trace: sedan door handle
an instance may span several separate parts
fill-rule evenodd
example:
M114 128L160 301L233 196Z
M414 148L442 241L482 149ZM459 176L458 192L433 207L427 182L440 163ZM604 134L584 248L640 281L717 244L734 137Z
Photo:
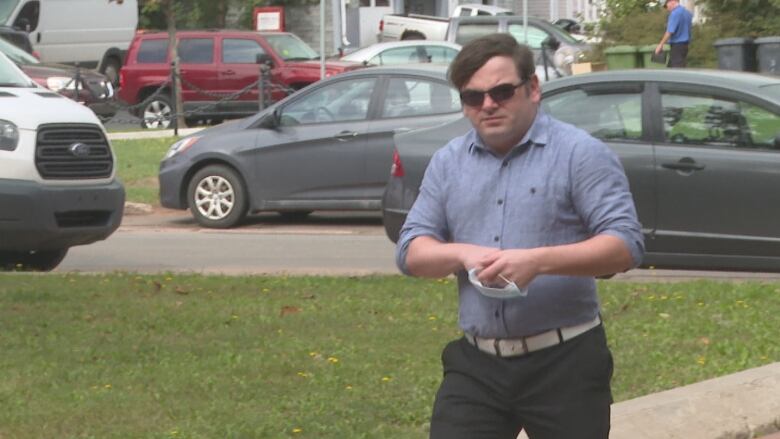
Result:
M393 133L396 134L400 134L405 133L411 131L411 128L401 127L402 128L397 128L393 130Z
M349 131L342 131L334 136L334 138L344 141L355 137L359 134L357 132Z
M700 171L705 169L705 165L698 164L691 158L685 157L687 158L683 158L677 162L671 163L663 163L661 166L664 168L679 171L687 172L696 171Z
M229 69L229 70L224 71L223 74L226 76L230 76L235 74L235 71Z

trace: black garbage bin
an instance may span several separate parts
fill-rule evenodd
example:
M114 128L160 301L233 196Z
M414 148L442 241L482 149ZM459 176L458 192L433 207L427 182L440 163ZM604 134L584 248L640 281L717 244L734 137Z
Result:
M780 36L775 36L773 37L763 37L755 40L758 70L760 73L766 73L776 75L780 75Z
M728 38L715 41L714 46L716 48L718 57L718 68L726 70L749 71L756 71L755 44L751 38Z

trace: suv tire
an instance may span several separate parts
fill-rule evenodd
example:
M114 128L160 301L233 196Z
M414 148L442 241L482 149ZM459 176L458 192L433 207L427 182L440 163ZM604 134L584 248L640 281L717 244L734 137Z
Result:
M142 128L158 128L167 129L171 124L171 118L173 111L173 107L171 103L171 99L168 95L160 94L146 101L140 114Z
M189 183L187 195L191 213L197 222L204 227L215 228L231 228L243 220L248 206L245 188L241 179L234 169L224 165L210 165L195 173Z

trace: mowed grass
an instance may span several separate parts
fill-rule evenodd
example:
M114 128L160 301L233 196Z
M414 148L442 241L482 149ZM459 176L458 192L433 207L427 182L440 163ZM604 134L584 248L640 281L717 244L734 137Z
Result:
M111 140L116 157L117 167L117 174L125 187L127 201L144 203L159 206L159 189L158 178L159 164L171 145L176 141L176 137L124 140Z
M393 276L371 277L233 277L186 275L141 275L118 273L103 275L53 274L46 275L0 274L0 438L411 438L425 438L431 404L441 376L439 357L444 344L458 336L455 284L451 279L432 281ZM780 283L742 282L635 283L599 281L607 330L616 363L613 390L618 401L766 364L780 360L776 320L780 310Z

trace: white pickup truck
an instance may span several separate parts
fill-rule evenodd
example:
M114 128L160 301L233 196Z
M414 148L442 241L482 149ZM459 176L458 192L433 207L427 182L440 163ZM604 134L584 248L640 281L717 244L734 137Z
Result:
M445 40L450 20L448 17L443 17L415 14L402 15L398 14L386 14L380 22L378 38L378 42L412 39ZM477 4L463 4L457 6L450 17L477 16L513 15L513 11L495 6Z

